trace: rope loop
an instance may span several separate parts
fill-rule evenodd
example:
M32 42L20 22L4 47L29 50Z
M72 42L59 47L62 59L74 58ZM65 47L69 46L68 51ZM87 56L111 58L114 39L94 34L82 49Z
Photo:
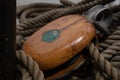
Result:
M21 72L22 76L22 80L44 80L44 75L42 71L39 68L38 64L28 55L23 52L25 51L22 51L22 46L26 39L39 29L41 28L48 23L60 17L71 14L78 14L82 15L82 13L86 11L92 7L96 5L105 5L115 0L82 0L81 2L75 3L71 1L67 0L61 0L59 1L63 4L44 3L31 3L33 4L19 6L17 9L17 17L19 21L19 24L17 25L16 32L17 32L16 39L17 46L16 55L18 62L18 68ZM120 70L119 72L120 66L120 25L120 5L117 5L109 8L114 12L114 19L109 29L111 31L111 35L109 36L107 36L107 38L98 44L98 49L92 42L89 46L89 52L90 56L92 56L94 61L96 62L95 64L100 66L101 68L102 69L97 69L94 65L93 67L97 70L94 72L95 76L95 80L106 80L110 79L115 80L120 80ZM24 65L20 65L21 62ZM101 70L103 71L100 71Z

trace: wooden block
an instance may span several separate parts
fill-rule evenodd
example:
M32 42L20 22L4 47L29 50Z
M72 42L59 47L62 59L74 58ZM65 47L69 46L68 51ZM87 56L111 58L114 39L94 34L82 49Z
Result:
M44 71L52 69L64 63L69 60L79 52L85 48L88 45L95 35L96 31L93 24L92 24L83 16L82 16L75 14L76 15L72 15L64 16L53 21L49 23L42 28L40 29L36 32L24 43L23 48L23 49L25 52L26 53L33 57L33 58L39 65L40 69L44 70Z

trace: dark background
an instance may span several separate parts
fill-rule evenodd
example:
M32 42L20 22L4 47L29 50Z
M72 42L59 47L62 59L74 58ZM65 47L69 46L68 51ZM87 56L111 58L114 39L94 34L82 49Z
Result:
M16 67L15 52L15 45L16 47L15 41L16 43L15 39L16 31L15 33L16 21L16 0L0 0L0 78L1 76L0 80L14 80L16 79L15 75L16 75L15 71L16 73Z

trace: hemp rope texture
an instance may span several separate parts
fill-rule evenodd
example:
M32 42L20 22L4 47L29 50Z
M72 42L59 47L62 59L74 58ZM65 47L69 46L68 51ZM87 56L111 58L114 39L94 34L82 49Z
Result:
M119 53L118 51L120 50L119 46L120 47L119 45L120 43L118 42L120 39L119 40L120 36L120 26L119 26L117 26L118 24L119 25L120 25L119 22L116 24L116 22L114 26L114 24L113 25L112 23L113 28L116 28L115 25L116 26L118 27L117 28L118 29L114 30L114 32L109 36L108 37L106 40L101 43L99 43L99 47L98 47L100 51L101 51L103 56L109 59L110 62L114 67L119 68L120 68L119 64L120 66ZM98 80L105 80L105 77L100 73L102 72L98 71L95 73L95 79ZM118 19L116 20L119 21L120 21L120 12L116 13L114 17ZM117 5L117 7L120 7L120 5ZM106 80L112 80L110 78ZM113 8L114 9L117 9L115 8L114 7L113 5ZM115 21L114 19L113 22L114 23ZM111 60L114 59L116 60Z
M43 26L47 23L59 17L70 14L78 13L82 13L82 12L87 10L92 7L98 4L103 4L103 5L111 1L112 0L95 0L95 1L87 3L86 4L75 7L62 8L53 10L46 12L45 13L40 15L35 18L34 18L31 20L27 20L23 22L19 25L17 27L17 35L19 35L19 34L23 36L29 36L29 33L28 32L32 33L32 30L30 29L34 29L38 27ZM34 25L34 26L30 28L31 27L28 27L32 25ZM34 24L37 23L39 24ZM23 30L25 31L22 31Z
M93 43L91 43L89 47L89 49L90 55L94 58L95 62L97 62L100 66L102 69L103 70L107 73L107 75L113 78L113 80L120 80L120 72L113 66L112 65L106 58L105 60L105 57L99 53L98 49L97 49Z
M25 54L22 50L17 50L16 53L17 53L16 56L18 60L19 61L23 62L23 63L25 66L25 68L26 66L29 72L31 76L32 74L33 80L44 80L44 76L42 71L40 70L38 65L30 56Z
M39 15L31 20L27 20L25 16L25 21L23 20L23 23L19 24L17 27L17 35L21 35L25 37L28 36L34 33L38 28L40 28L41 26L43 26L54 19L55 19L62 16L61 16L68 15L68 14L73 14L73 13L80 13L80 12L82 13L83 11L88 10L90 8L98 4L103 4L103 5L106 4L112 1L111 0L95 0L85 4L85 5L84 4L77 7L68 7L68 8L55 9L55 10L48 11L43 14ZM38 6L38 3L35 4L30 4L31 5L25 6L25 8L23 8L23 11L21 10L22 8L19 7L17 10L17 13L18 13L17 15L20 15L20 13L24 11L24 13L21 14L25 14L28 15L28 14L26 14L26 11L24 11L25 10L28 9L28 7L33 8L31 9L32 12L32 9L35 9L34 7L36 6ZM54 4L51 4L52 7L55 6L55 8L56 8L56 4L55 5ZM41 6L40 7L40 10L42 5L44 5L43 3L40 3ZM48 4L48 6L46 6L46 7L50 7L50 4ZM45 5L48 3L45 3ZM49 19L52 19L52 20L49 20ZM45 6L42 6L45 7ZM21 22L22 22L22 19ZM20 12L20 11L22 11ZM58 13L60 13L58 14ZM22 44L22 43L20 42ZM36 5L37 4L37 5ZM23 7L24 7L24 6ZM20 9L20 10L19 10ZM79 12L78 12L79 11ZM55 16L56 15L56 16ZM53 17L54 17L54 18ZM23 19L24 19L24 18ZM49 21L48 20L49 20ZM30 27L31 26L31 27Z
M30 69L30 66L33 66L33 64L29 65L26 61L28 59L28 63L30 59L31 61L32 59L33 58L29 59L26 57L24 56L27 56L24 52L20 50L25 40L25 37L29 36L35 32L39 27L43 26L49 22L55 19L65 15L76 13L81 13L98 4L102 4L104 5L112 1L110 0L94 0L90 2L89 0L84 2L85 1L80 2L76 5L73 5L75 4L71 2L66 0L61 0L61 3L62 1L64 5L52 4L45 3L41 3L31 4L27 6L25 5L21 7L18 7L17 12L18 17L21 23L17 26L17 35L18 39L17 40L17 44L19 47L19 51L16 52L22 56L22 59L21 57L17 58L20 60L24 60L21 62L23 62L26 67L27 67L29 72L32 73L34 72L32 70L36 69L35 68L34 66L34 69ZM106 71L110 76L114 76L112 77L116 79L114 80L119 80L118 77L114 77L117 76L113 74L108 71ZM39 79L35 77L37 76L35 75L30 74L35 78L32 80L37 80ZM38 13L33 14L28 16L29 12L30 13L34 13L35 12L38 11ZM112 70L117 70L116 69L116 68L114 69L114 67L109 68ZM49 19L51 16L53 16L51 20L46 20ZM41 7L44 9L40 9L36 7ZM29 17L30 16L32 16L33 15L33 18ZM58 15L54 16L53 15L57 14ZM38 69L37 67L38 71L40 71L39 68ZM40 79L38 80L44 80L42 79L44 78ZM106 59L102 59L105 60L106 63ZM101 66L104 68L102 64ZM59 13L59 14L56 13L60 12ZM42 10L45 9L47 10ZM35 23L40 23L38 24ZM66 6L67 4L67 8ZM39 12L40 10L41 12ZM41 76L40 74L39 76ZM52 8L49 8L50 7ZM58 9L59 8L61 9ZM114 8L113 9L114 11Z
M20 65L17 65L19 70L21 71L22 76L23 76L21 80L32 80L32 78L27 70Z
M109 36L108 37L106 40L100 43L99 44L99 48L100 52L101 52L106 49L106 48L110 46L115 42L119 40L120 40L120 37L117 36L120 36L120 27L118 27L116 31L115 31Z

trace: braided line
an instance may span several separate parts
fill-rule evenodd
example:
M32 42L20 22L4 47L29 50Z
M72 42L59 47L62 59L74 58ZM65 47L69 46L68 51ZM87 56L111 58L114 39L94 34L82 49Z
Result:
M43 73L39 68L38 64L34 61L33 60L30 56L25 54L22 50L18 50L16 51L17 55L16 54L18 61L24 62L23 63L26 67L28 70L30 74L31 76L32 74L33 79L36 80L44 80L44 76Z
M94 45L92 42L89 47L89 50L90 54L101 67L104 71L105 69L105 71L108 75L109 76L113 78L113 80L120 80L120 73L116 68L112 66L110 62L101 55L98 50Z
M101 43L99 43L99 48L100 52L101 52L110 46L115 42L119 40L120 40L120 25L115 32L114 32L109 36L108 37L106 40Z

